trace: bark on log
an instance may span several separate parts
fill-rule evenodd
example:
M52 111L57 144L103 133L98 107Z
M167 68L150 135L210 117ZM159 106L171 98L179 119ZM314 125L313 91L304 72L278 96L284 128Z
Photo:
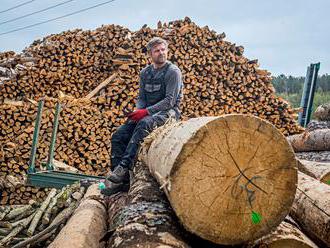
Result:
M285 219L274 231L258 240L252 245L249 245L248 248L279 248L283 247L294 248L318 248L318 246L303 233L299 229L297 226L292 223L292 220L288 221Z
M311 161L305 160L298 160L298 170L322 182L330 185L330 163L324 163Z
M164 190L176 214L187 230L203 238L219 244L238 244L259 238L281 223L291 208L295 193L297 180L297 166L293 151L283 135L273 126L269 123L256 117L238 114L219 117L207 117L197 118L163 127L151 134L144 143L141 157L149 167L151 172Z
M82 248L84 247L89 248L99 248L104 247L104 243L100 243L99 241L106 231L107 223L107 217L106 208L100 194L97 184L93 184L95 185L90 186L87 191L79 206L73 215L61 231L56 238L48 247L51 248L73 247ZM100 198L100 201L95 199Z
M308 123L306 130L309 132L320 129L330 129L330 121L320 121L312 120L312 121Z
M127 196L122 193L110 197L107 201L111 205L108 212L109 218L109 229L104 239L109 239L106 247L110 248L157 247L186 248L190 246L184 242L181 231L183 230L178 226L176 218L164 194L159 188L158 184L152 177L146 166L143 162L137 162L134 168L134 178Z
M330 188L328 185L321 183L317 180L310 177L300 172L298 174L298 188L293 206L291 210L291 215L294 219L301 226L302 230L318 244L322 247L330 247Z
M302 134L298 134L290 136L287 138L288 140L291 144L295 152L316 151L329 151L330 149L330 129L318 129L320 130L315 130L310 132L306 132Z
M297 158L311 161L322 162L330 162L330 151L317 151L315 152L300 152L296 153L296 156Z

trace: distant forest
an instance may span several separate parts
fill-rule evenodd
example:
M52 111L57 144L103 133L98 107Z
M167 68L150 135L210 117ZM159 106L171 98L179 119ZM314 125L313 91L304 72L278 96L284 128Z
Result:
M292 106L296 108L300 106L301 99L305 77L299 77L287 76L283 74L272 78L272 83L276 90L276 94L282 97L290 102ZM313 111L318 106L326 102L330 102L330 74L325 74L318 77L316 88L316 92L315 94L313 106Z
M286 76L282 74L282 75L277 76L272 78L272 81L277 93L280 94L284 93L287 94L291 94L300 93L302 92L305 79L305 77L300 77ZM330 92L330 75L326 74L323 75L318 77L317 84L317 91L320 92Z

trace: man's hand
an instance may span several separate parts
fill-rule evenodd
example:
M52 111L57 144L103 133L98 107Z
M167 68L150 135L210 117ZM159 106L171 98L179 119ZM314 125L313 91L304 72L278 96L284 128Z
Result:
M146 116L148 115L148 113L147 109L138 109L136 110L132 113L128 115L129 118L136 122L140 121L142 119Z

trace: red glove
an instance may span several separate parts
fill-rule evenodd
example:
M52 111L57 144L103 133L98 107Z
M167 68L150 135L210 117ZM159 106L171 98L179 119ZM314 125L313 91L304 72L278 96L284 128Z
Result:
M148 113L147 109L138 109L136 110L132 113L128 115L129 118L136 122L140 121L143 118L148 115Z

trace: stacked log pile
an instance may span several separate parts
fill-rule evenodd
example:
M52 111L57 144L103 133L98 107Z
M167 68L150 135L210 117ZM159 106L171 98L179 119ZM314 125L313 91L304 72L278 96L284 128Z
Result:
M318 162L330 162L330 108L330 104L326 103L319 106L316 110L314 115L317 119L311 121L307 126L306 130L302 134L298 134L287 137L296 152L297 157L304 160L308 160Z
M80 172L92 175L105 175L109 169L110 159L109 155L110 143L109 121L102 113L87 100L74 100L65 98L61 100L62 110L60 114L59 125L56 142L55 159L79 170ZM29 198L44 198L45 192L33 187L25 187L23 184L23 178L27 172L34 128L37 109L36 103L25 101L18 102L5 104L0 105L0 114L2 118L0 120L1 133L0 144L0 173L1 177L12 175L18 178L22 183L14 186L5 187L2 197L1 204L17 204L21 203L26 204ZM45 161L47 159L53 124L56 100L49 98L45 100L45 106L43 112L39 137L36 161L37 161L36 168L40 171L40 162Z
M296 163L293 152L286 140L268 124L250 117L236 115L213 118L199 118L162 127L155 131L145 140L139 162L134 166L134 179L127 196L121 193L110 198L109 218L110 225L107 237L109 247L127 247L168 245L175 247L224 247L205 242L184 232L173 218L173 210L184 228L201 237L219 244L237 244L237 247L318 247L311 238L321 247L329 247L328 234L330 230L327 224L329 217L329 187L315 180L307 179L299 171L299 181L295 181L297 176ZM292 212L293 216L300 226L287 215L297 186ZM159 192L159 186L163 189L172 208L167 208L165 196ZM158 182L158 187L150 177L149 171ZM170 224L166 229L170 234L164 235L163 227ZM263 170L263 163L268 167ZM260 146L252 144L256 141ZM276 212L276 204L280 211ZM273 210L275 214L267 214ZM251 211L256 211L250 216ZM254 139L249 138L253 134Z
M8 176L1 176L2 178L2 187L0 190L1 194L0 199L0 205L4 205L8 204L12 205L17 204L28 204L29 200L34 200L39 202L43 200L47 194L49 190L50 189L42 189L30 186L26 186L24 182L24 179L10 175L6 175Z
M123 113L123 109L133 109L138 87L139 72L148 62L144 49L147 42L152 36L161 36L169 41L169 60L177 64L182 71L185 78L184 98L182 103L183 117L211 116L232 113L243 113L256 115L271 122L285 134L299 133L301 130L294 120L293 111L287 102L275 95L269 72L258 69L258 64L256 60L249 60L243 56L244 48L224 40L225 34L218 34L207 27L200 28L188 18L181 20L163 24L158 22L158 29L144 27L134 33L120 26L112 25L103 26L93 31L73 30L50 36L35 42L24 51L24 56L34 58L35 62L33 66L19 73L18 79L5 82L0 89L0 102L7 98L19 100L24 97L35 99L45 96L57 97L60 90L77 98L84 97L91 89L116 71L122 80L117 80L103 92L103 96L95 99L98 106L103 110L111 110L111 118L114 126L118 126Z
M43 202L39 203L32 200L27 205L11 206L3 206L0 210L0 247L26 247L28 244L33 245L43 242L49 242L54 239L61 227L70 216L78 205L84 195L85 189L78 184L73 184L75 185L67 186L60 190L52 189L48 194L46 198Z

